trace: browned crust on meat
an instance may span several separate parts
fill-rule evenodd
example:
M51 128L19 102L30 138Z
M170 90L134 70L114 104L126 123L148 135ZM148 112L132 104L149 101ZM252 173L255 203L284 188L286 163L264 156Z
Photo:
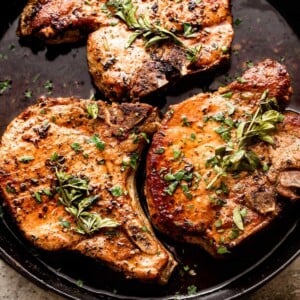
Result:
M221 112L225 114L229 110L228 106L236 108L230 117L241 121L245 115L254 113L264 92L268 90L270 97L276 97L279 103L286 105L291 95L290 77L283 65L271 60L265 60L245 72L240 79L213 93L199 94L170 108L163 120L160 128L155 134L147 158L147 175L145 192L152 222L159 230L175 239L201 245L212 255L216 255L220 247L232 248L270 223L281 210L277 200L277 194L281 193L280 184L274 185L279 179L278 175L282 169L276 165L278 154L284 147L289 147L290 139L293 139L293 147L289 150L291 167L299 170L299 134L295 135L282 128L293 127L293 132L299 131L299 116L287 114L284 123L278 127L275 135L276 143L272 146L261 142L252 146L251 150L257 154L264 164L272 166L267 177L265 171L257 169L253 173L241 172L237 178L232 173L220 179L229 188L228 195L221 191L219 197L214 190L207 189L208 184L214 176L214 171L206 165L207 160L213 157L216 149L224 144L224 140L215 131L221 124L209 118ZM232 231L235 226L233 219L233 212L236 207L247 209L247 215L244 221L245 229L232 239ZM192 178L179 184L173 193L167 194L166 189L170 187L170 181L166 180L166 174L175 174L178 170L191 174ZM187 197L181 184L187 184L191 195ZM228 92L232 93L230 99L222 96ZM279 166L283 164L285 160L280 158ZM275 173L272 180L268 178L271 173ZM292 190L295 195L295 188L295 180Z
M105 15L101 9L101 7L105 1L95 0L88 1L80 0L58 0L54 1L50 0L29 0L20 17L17 33L20 37L26 37L35 36L45 41L50 44L69 43L76 42L84 38L86 38L89 33L97 29L101 25L106 23Z
M153 1L157 6L157 10L153 13L151 1L143 2L137 13L151 16L151 22L157 22L177 35L182 45L171 42L158 43L147 50L142 39L137 39L130 47L126 46L133 32L128 30L126 24L119 23L115 26L102 26L88 37L87 52L90 72L95 83L107 98L117 101L124 101L129 99L135 101L156 91L167 86L169 82L173 82L186 75L196 72L209 70L228 61L233 37L232 20L229 1L218 0L213 2L208 0L192 5L189 0L178 3L165 1ZM198 27L198 31L191 37L185 37L183 23ZM193 60L188 58L188 51L197 51ZM149 2L149 8L145 5Z
M108 1L60 0L54 1L30 0L21 15L17 34L22 37L35 36L50 44L75 42L88 36L87 53L90 72L95 84L108 99L118 101L136 101L162 88L166 88L169 82L173 82L186 75L196 72L210 70L228 61L233 34L230 0L205 0L200 2L185 0L179 2L173 1L150 0L146 1L132 0L134 6L137 7L136 16L148 16L152 25L156 24L168 30L177 36L180 43L169 41L159 42L146 49L142 37L135 40L129 48L128 43L135 31L129 29L124 22L113 16L113 9L108 7L104 8ZM189 26L193 32L186 32L185 26Z
M156 238L140 205L135 185L135 177L136 167L147 139L157 128L159 119L155 108L146 104L109 104L101 101L83 100L72 98L44 98L37 104L29 107L9 124L2 138L0 149L0 155L4 158L0 163L0 187L5 202L18 226L28 240L38 247L51 251L63 249L74 250L103 262L112 268L123 273L128 278L136 278L140 280L166 283L171 275L176 263L172 256ZM109 218L120 224L115 228L103 228L91 235L82 235L75 232L76 224L74 219L59 202L59 195L57 191L57 179L55 173L58 168L73 176L89 178L89 184L93 194L100 197L90 211L100 214L104 218ZM92 104L98 106L98 116L91 118L87 112L87 106ZM97 148L91 139L96 134L104 144L103 148ZM116 186L120 187L123 192L118 196L114 196L109 190ZM55 152L61 158L55 164L51 158ZM62 220L71 224L67 229L61 224ZM24 156L31 157L28 161L21 161ZM44 190L51 191L51 195L45 194ZM77 150L72 147L77 142ZM36 198L38 192L40 199Z

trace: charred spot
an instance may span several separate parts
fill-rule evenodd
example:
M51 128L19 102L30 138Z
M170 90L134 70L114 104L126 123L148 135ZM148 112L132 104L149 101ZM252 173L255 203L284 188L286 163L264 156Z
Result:
M217 12L218 8L219 10L220 5L218 3L216 4L212 7L212 11L215 12Z
M32 115L32 111L29 110L25 111L23 114L22 112L21 118L22 120L26 120Z
M196 7L197 5L195 0L190 0L188 3L188 9L189 11L193 11Z
M31 178L30 180L31 184L36 186L39 185L39 180L35 178Z
M14 199L13 201L13 205L17 207L20 207L22 204L24 200L22 199Z
M49 123L45 123L47 124L44 124L38 127L33 128L33 131L38 134L41 139L43 139L47 137L48 133L48 131L51 125Z
M113 58L109 58L104 64L103 67L106 72L110 67L116 63L116 58L112 57Z
M2 177L10 175L8 173L1 169L0 170L0 176Z
M133 105L129 103L122 103L120 107L122 111L125 115L133 115L133 117L139 119L139 121L142 117L142 119L146 118L149 110L145 105Z
M165 74L168 81L176 80L177 79L181 77L181 74L179 70L175 67L168 61L159 61L157 67L157 68L160 72Z
M156 3L154 3L151 8L154 13L156 14L158 10L158 4Z
M20 191L24 192L25 191L27 190L27 183L21 183L20 186Z
M28 23L30 25L36 16L40 11L43 7L44 4L40 2L36 2L38 3L35 3L35 5L32 5L30 11L30 13L25 17L24 21L27 25L28 27Z

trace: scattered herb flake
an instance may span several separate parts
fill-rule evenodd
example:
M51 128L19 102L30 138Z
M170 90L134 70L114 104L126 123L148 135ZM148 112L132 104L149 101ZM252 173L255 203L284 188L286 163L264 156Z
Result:
M145 132L141 132L141 135L146 142L147 143L148 143L149 145L150 141L146 133Z
M75 142L71 144L71 148L76 152L74 153L78 153L77 154L82 151L82 148L80 144L76 142Z
M233 211L233 219L234 223L239 230L243 231L244 229L243 219L241 213L241 212L239 207L235 207Z
M37 203L41 203L42 201L41 195L40 191L38 191L34 193L34 197Z
M5 81L0 81L0 95L1 95L6 91L11 88L11 80L3 80Z
M121 187L117 185L115 186L110 189L110 193L115 197L119 197L123 195L123 191Z
M84 283L83 280L78 279L76 282L76 285L79 287L83 287Z
M162 147L160 147L154 150L155 155L156 154L163 154L165 151L166 150Z
M86 106L87 112L89 117L93 119L97 119L98 115L99 107L98 109L98 104L96 103L91 103Z
M69 229L71 226L70 222L62 218L59 218L59 222L62 227L65 228Z
M30 99L32 96L32 91L28 90L27 89L24 93L25 98Z
M89 141L95 145L97 149L103 151L105 148L105 143L100 139L99 135L96 134L92 136Z
M239 18L236 18L234 21L234 25L237 26L239 26L242 22L243 21Z
M187 287L187 291L188 295L193 295L197 293L197 287L195 285L191 285Z
M228 248L224 246L220 246L219 248L218 246L217 253L220 254L226 254L231 252L227 249Z
M30 156L23 156L19 158L18 161L27 164L25 163L29 163L29 162L34 160L34 157Z

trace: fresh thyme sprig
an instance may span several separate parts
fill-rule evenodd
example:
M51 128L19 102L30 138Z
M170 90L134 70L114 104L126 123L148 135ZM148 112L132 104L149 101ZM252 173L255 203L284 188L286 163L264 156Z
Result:
M130 47L135 40L139 37L143 37L145 43L145 47L148 48L154 44L160 41L165 40L173 40L177 44L181 45L182 43L175 34L168 30L162 27L157 24L151 24L148 16L144 15L139 15L137 18L136 15L137 7L133 5L131 0L120 1L122 0L111 0L107 2L106 6L114 10L113 14L117 17L124 21L130 29L134 31L134 32L130 37L127 43L126 48Z
M237 128L236 133L237 142L235 147L232 142L215 150L215 156L206 161L206 166L212 166L216 174L208 184L206 189L211 189L220 178L226 176L229 171L252 171L258 168L261 164L261 163L256 153L248 149L248 147L251 143L255 143L255 140L260 140L273 145L273 139L271 135L274 130L277 123L282 122L284 116L277 110L278 108L277 102L275 98L268 98L268 91L266 90L262 95L259 106L253 115L250 115L249 120L240 122Z
M65 210L69 213L74 217L76 221L77 227L75 231L81 234L91 234L96 231L104 227L115 227L119 225L117 222L109 218L103 218L97 213L88 211L94 202L99 199L98 195L90 195L89 181L85 178L80 178L66 173L62 171L57 170L55 172L58 183L57 191L59 194L59 201L65 206Z

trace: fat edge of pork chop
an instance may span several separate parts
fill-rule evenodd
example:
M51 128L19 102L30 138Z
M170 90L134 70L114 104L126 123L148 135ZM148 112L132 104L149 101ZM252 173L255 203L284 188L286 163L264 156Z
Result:
M100 101L81 100L73 98L46 98L28 108L10 123L2 138L0 150L2 159L0 165L0 185L4 200L18 226L28 240L38 247L51 251L64 249L77 251L103 262L112 268L123 273L126 277L151 282L166 283L177 263L172 256L156 238L140 205L135 184L135 174L142 150L148 138L156 129L159 121L156 108L145 104L110 104Z
M295 200L300 198L299 190L300 170L300 115L292 112L279 113L275 104L275 97L278 103L287 103L291 94L290 79L285 67L274 61L268 59L247 70L240 79L213 93L199 94L170 108L162 122L160 129L155 133L147 158L147 175L145 192L152 223L162 232L178 240L200 245L213 256L224 254L269 224L280 212L281 206L277 199L278 194ZM261 140L251 135L255 131L261 134Z

